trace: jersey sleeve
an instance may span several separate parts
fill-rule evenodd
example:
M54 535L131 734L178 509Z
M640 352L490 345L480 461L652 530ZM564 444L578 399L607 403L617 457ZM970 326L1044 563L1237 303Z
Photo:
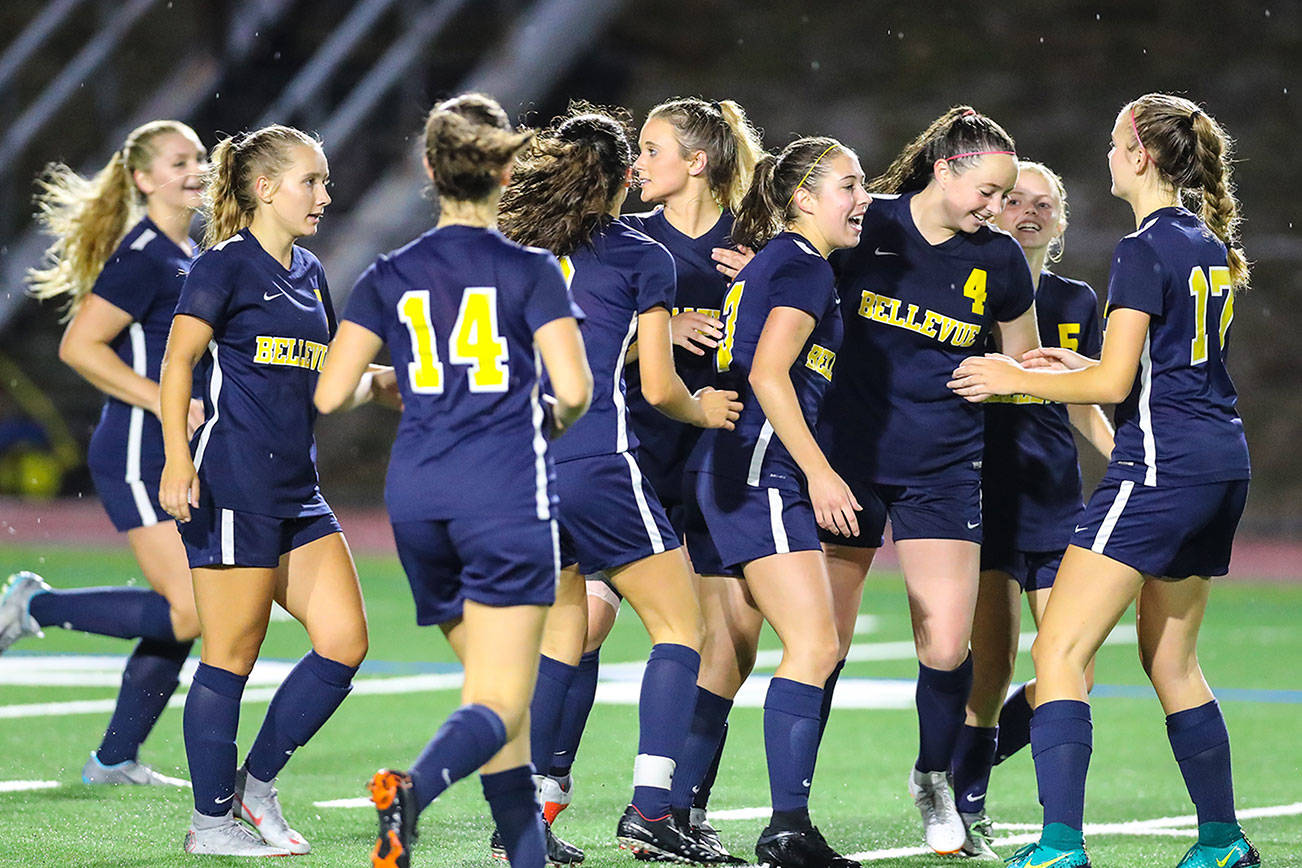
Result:
M532 333L549 322L568 316L582 321L584 314L572 300L558 262L552 255L538 255L539 262L535 279L529 291L525 305L525 317L528 328Z
M1120 241L1116 248L1109 280L1107 308L1109 312L1115 308L1129 308L1157 316L1163 315L1165 309L1163 269L1159 258L1146 241L1138 237L1128 236Z
M108 261L93 285L91 292L129 314L133 320L140 321L144 318L165 278L163 266L137 251L127 251L113 257Z
M386 334L384 309L380 291L380 260L368 267L356 282L348 298L344 312L343 319L357 324L383 338Z
M215 327L223 321L237 282L223 258L213 255L219 251L213 250L199 257L195 262L184 282L175 313L194 316Z
M817 321L821 320L835 303L835 288L830 266L819 257L800 254L777 267L770 279L769 290L769 308L790 307L807 312Z
M1100 358L1102 343L1102 331L1097 308L1097 298L1091 287L1086 284L1082 284L1081 299L1081 325L1080 350L1083 354L1092 358Z
M1011 322L1026 312L1034 302L1035 292L1033 281L1025 255L1020 246L1013 239L1008 239L1010 251L1005 272L1005 290L998 306L992 311L996 320L1000 322Z
M319 280L318 287L327 319L329 334L332 340L338 330L338 321L324 269L318 262L316 268Z
M636 270L632 276L637 313L644 313L659 306L672 312L676 296L676 269L673 258L667 249L657 242L651 242Z

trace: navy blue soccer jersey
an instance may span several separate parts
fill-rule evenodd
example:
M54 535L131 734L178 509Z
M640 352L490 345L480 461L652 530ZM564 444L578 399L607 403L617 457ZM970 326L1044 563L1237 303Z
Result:
M557 260L548 252L515 244L493 229L452 225L430 230L401 249L382 256L358 279L343 316L381 337L388 344L405 406L391 453L385 498L392 521L442 520L491 514L550 519L555 498L540 396L541 363L534 345L534 332L548 322L575 315Z
M1007 539L1020 551L1055 551L1065 548L1071 536L1073 524L1082 507L1082 485L1076 446L1066 406L1026 395L997 396L985 402L985 447L982 474L986 540ZM1088 284L1043 271L1034 297L1041 346L1067 348L1097 359L1102 343L1096 295Z
M315 461L313 393L336 322L322 266L313 254L295 245L289 270L264 250L247 228L197 257L185 282L175 313L201 318L214 329L209 355L196 382L196 391L204 399L206 420L191 443L202 489L214 507L278 517L310 516L330 512L319 490Z
M691 238L672 226L661 208L649 213L623 216L619 219L638 229L665 246L674 258L677 287L671 313L675 315L685 311L697 311L718 319L730 280L717 269L711 254L713 248L731 246L732 215L725 210L712 228L698 238ZM667 417L642 398L637 364L626 368L626 382L630 421L639 442L638 462L663 500L678 503L684 462L702 429ZM708 352L699 356L675 345L673 352L675 368L691 393L713 384L715 375L713 354Z
M1116 443L1108 474L1146 485L1187 485L1249 478L1250 472L1248 449L1236 407L1237 395L1226 365L1234 298L1225 247L1195 215L1183 208L1171 207L1156 211L1144 220L1139 229L1118 242L1109 279L1107 313L1123 307L1148 313L1152 317L1133 389L1116 411Z
M770 312L777 307L794 308L808 313L817 322L789 371L804 418L811 431L815 429L842 342L841 314L831 267L809 243L796 233L782 232L762 249L729 287L722 313L726 333L715 353L718 388L737 391L744 406L734 430L712 429L703 432L687 462L687 469L741 480L752 486L804 491L805 479L791 454L776 436L748 381L756 347Z
M1013 321L1032 305L1034 291L1025 255L1012 237L987 225L932 246L919 232L910 213L910 196L875 196L866 212L859 246L832 255L846 332L837 374L827 399L820 438L835 469L845 477L882 484L914 485L947 480L979 478L983 446L983 411L954 394L946 385L958 363L983 347L999 322Z
M593 397L588 411L567 433L553 444L553 459L560 461L586 456L630 451L638 446L638 439L629 424L624 374L626 353L636 334L639 315L657 307L672 308L676 291L675 261L662 245L617 219L596 232L591 239L572 254L562 259L562 268L568 272L571 295L584 314L581 331L593 380Z

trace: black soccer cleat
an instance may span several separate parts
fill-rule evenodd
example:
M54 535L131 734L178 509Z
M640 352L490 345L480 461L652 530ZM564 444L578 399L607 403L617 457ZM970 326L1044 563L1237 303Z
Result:
M730 853L723 844L717 830L706 821L698 825L691 822L694 810L674 808L673 813L674 819L679 828L684 831L700 846L712 855L705 864L734 865L745 865L748 861Z
M773 832L766 829L757 842L755 848L757 862L761 868L861 868L859 862L840 855L830 847L816 827L798 831L790 830Z
M410 775L405 772L386 769L381 769L373 777L368 786L371 798L377 809L379 826L377 839L371 854L372 868L410 868L410 849L415 836L416 813Z
M545 832L546 854L547 865L558 866L576 865L583 862L585 858L584 851L564 841L554 834L550 825L544 819L543 823ZM498 830L494 829L490 842L490 850L493 858L503 861L509 861L504 844Z
M617 823L616 834L620 849L630 850L637 859L644 861L709 864L719 862L715 854L697 842L688 832L681 828L670 812L656 819L648 819L630 803Z

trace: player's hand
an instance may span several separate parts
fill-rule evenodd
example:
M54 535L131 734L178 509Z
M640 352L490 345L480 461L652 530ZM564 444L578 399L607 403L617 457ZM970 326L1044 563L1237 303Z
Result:
M1095 360L1068 349L1056 347L1041 347L1030 350L1022 356L1023 368L1065 371L1078 370L1097 364Z
M205 419L204 405L201 400L192 398L190 401L187 418L187 440L192 437L195 431L204 423Z
M402 411L404 407L395 371L392 366L372 366L371 373L371 388L372 400L381 405L395 410Z
M807 478L808 490L818 526L845 537L860 536L856 512L862 509L848 485L833 469L829 466Z
M735 277L755 255L755 251L744 245L739 245L735 248L713 248L711 254L716 264L716 269L731 279Z
M182 459L170 459L166 461L159 484L159 503L169 515L182 522L188 522L190 518L190 508L199 506L199 480L193 463L188 454Z
M970 402L979 403L994 395L1007 395L1019 392L1016 380L1022 369L1015 360L1002 354L992 353L982 357L968 357L953 371L952 378L946 385L953 391Z
M670 327L672 342L698 356L704 355L707 350L715 348L723 335L723 322L700 311L684 311L670 318Z
M703 415L703 421L699 427L708 428L722 428L733 431L735 422L744 406L737 400L739 396L736 391L720 390L705 386L694 395L700 405Z

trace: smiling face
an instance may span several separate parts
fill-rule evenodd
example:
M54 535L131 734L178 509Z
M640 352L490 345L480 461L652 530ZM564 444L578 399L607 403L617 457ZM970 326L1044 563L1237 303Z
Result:
M959 168L952 163L959 161L936 161L933 182L940 184L942 195L943 221L947 228L967 233L975 232L981 225L999 215L1005 207L1005 195L1013 188L1019 174L1015 157L1005 154L984 154L976 159L974 164L966 168Z
M700 151L691 152L685 158L672 124L662 118L652 117L644 124L639 138L640 152L633 167L643 201L650 202L661 202L685 188L690 177L703 176L705 165L704 153Z
M326 206L332 201L327 188L329 177L328 163L320 148L306 145L293 145L289 164L279 178L273 179L263 175L256 179L255 185L263 207L269 209L274 220L293 238L315 235Z
M147 166L132 173L133 181L149 203L174 211L196 210L200 207L204 173L208 168L206 151L196 137L179 132L168 132L156 135L148 143L154 155Z
M838 148L833 154L824 158L826 168L815 189L799 188L794 198L799 216L795 222L808 232L810 238L825 256L832 250L857 246L862 230L862 220L871 200L864 186L864 175L856 155Z
M1004 208L995 221L998 226L1011 234L1026 251L1043 250L1066 229L1062 204L1056 185L1036 168L1023 167L1020 172L1016 184L1008 195Z

